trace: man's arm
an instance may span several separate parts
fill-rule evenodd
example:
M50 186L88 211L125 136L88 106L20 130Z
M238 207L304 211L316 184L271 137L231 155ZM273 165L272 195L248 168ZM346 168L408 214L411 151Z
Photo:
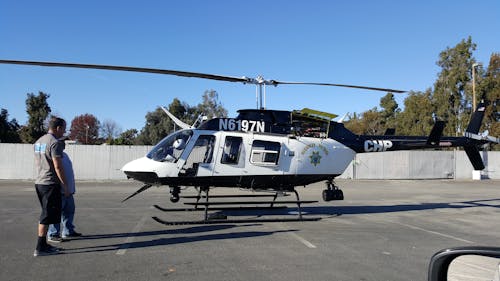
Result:
M63 188L65 197L68 197L70 194L67 185L67 181L65 176L65 172L63 167L62 158L60 157L54 157L53 160L55 170L58 177L61 183L62 187Z

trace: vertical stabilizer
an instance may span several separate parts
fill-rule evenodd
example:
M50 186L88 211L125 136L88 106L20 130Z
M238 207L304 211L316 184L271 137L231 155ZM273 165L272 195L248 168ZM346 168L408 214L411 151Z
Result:
M474 170L483 170L485 167L482 159L479 152L478 148L474 146L464 146L464 149L470 161L474 168Z
M439 144L441 138L443 133L444 128L446 123L443 121L436 121L436 122L432 129L428 139L427 140L427 144L430 145L434 145Z
M485 111L486 106L484 102L481 102L478 106L475 112L473 112L470 122L466 130L466 132L476 134L478 134L480 128L484 117Z

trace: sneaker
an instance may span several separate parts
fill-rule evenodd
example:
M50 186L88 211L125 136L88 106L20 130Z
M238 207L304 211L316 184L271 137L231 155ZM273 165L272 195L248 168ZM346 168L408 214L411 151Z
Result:
M56 236L48 236L47 239L48 242L56 243L60 243L64 241L65 240L58 235L54 235Z
M72 238L81 237L82 235L82 233L74 232L71 233L67 235L63 235L62 237L63 239L66 238Z
M34 254L35 257L40 256L44 256L51 255L60 254L62 249L48 245L46 247L40 250L35 249Z

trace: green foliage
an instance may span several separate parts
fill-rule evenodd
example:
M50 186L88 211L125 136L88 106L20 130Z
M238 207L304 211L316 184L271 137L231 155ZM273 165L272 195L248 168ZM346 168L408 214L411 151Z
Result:
M404 102L405 108L403 112L398 117L398 125L395 131L402 135L410 135L421 136L429 134L434 124L433 115L433 108L431 99L432 93L430 89L425 92L410 92Z
M202 114L208 117L209 119L214 118L218 118L227 117L227 110L223 107L221 103L218 99L218 93L214 90L208 90L203 93L202 99L202 103L198 104L196 108L198 114Z
M2 108L0 112L0 143L19 143L21 140L19 134L20 127L15 118L10 121L8 119L8 112L7 110Z
M395 127L397 134L423 136L428 135L437 119L448 122L443 135L454 136L461 136L468 124L472 111L472 70L475 60L472 54L476 47L469 36L468 40L463 40L452 48L448 48L440 53L437 64L441 68L434 86L434 90L429 89L424 92L410 92L404 101L404 111L399 109L393 95L389 93L381 99L380 104L382 110L379 111L375 108L362 113L360 119L357 114L346 123L346 127L357 134L381 134L383 128ZM500 131L498 105L500 101L500 54L494 52L490 59L489 65L486 71L480 65L476 65L474 80L476 84L476 99L489 101L481 131L488 130L490 136L500 137Z
M500 53L493 53L490 58L490 62L485 75L479 82L478 92L480 97L489 103L489 105L486 109L484 122L481 130L488 130L490 136L500 137L500 121L499 123L500 115L499 109L500 103ZM500 150L500 145L496 145L495 149Z
M350 120L346 122L345 126L354 133L359 134L379 135L384 133L387 128L395 128L397 115L399 114L400 110L397 103L394 98L394 95L391 93L387 93L380 101L380 105L382 109L380 111L375 107L370 110L366 111L361 114L361 118L356 114L353 115Z
M219 101L217 92L213 90L209 90L204 93L202 97L203 99L201 103L194 107L192 107L176 98L173 99L172 103L168 106L168 110L175 116L186 124L194 124L199 115L209 116L209 118L216 117L227 117L227 111ZM172 132L179 129L175 124L163 111L159 106L154 112L148 112L146 116L146 123L136 140L136 144L151 145L155 144Z
M158 143L161 139L168 135L173 129L173 123L163 111L160 107L157 107L155 111L147 113L145 117L146 119L146 123L137 139L137 143L145 145L150 145Z
M135 144L138 132L136 129L129 129L119 135L119 137L114 140L113 144L118 145L131 145Z
M401 110L399 108L397 103L394 98L394 94L390 93L388 93L383 97L381 98L380 103L382 110L380 113L382 127L386 128L384 129L391 128L396 128L396 121L397 117Z
M21 129L20 133L21 139L23 143L31 143L35 142L38 138L42 136L47 132L46 121L49 116L51 109L48 104L47 99L51 96L47 94L40 91L37 96L32 93L28 93L26 101L26 111L29 116L28 124Z
M467 40L463 40L453 48L448 48L444 51L440 53L438 64L442 69L438 76L438 78L434 85L434 92L432 97L435 115L441 120L447 121L447 125L444 132L445 135L462 135L466 127L470 117L471 108L471 94L466 89L471 79L471 71L474 60L472 54L477 45L473 43L470 36Z
M353 113L353 116L347 121L344 124L346 128L356 134L360 135L365 134L364 126L363 121L360 116L356 113Z
M378 135L383 134L384 130L383 125L383 119L381 113L377 110L376 106L370 110L366 111L362 113L362 118L364 126L364 134L374 135Z

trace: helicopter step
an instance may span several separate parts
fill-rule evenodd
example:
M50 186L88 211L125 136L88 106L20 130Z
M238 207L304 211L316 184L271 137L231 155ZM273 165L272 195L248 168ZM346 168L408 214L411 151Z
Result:
M317 221L322 219L320 217L300 218L289 218L267 219L241 219L233 220L219 219L215 219L195 221L165 221L157 217L152 217L156 222L166 225L189 225L212 224L216 224L239 223L243 223L266 222L294 222L313 221Z

